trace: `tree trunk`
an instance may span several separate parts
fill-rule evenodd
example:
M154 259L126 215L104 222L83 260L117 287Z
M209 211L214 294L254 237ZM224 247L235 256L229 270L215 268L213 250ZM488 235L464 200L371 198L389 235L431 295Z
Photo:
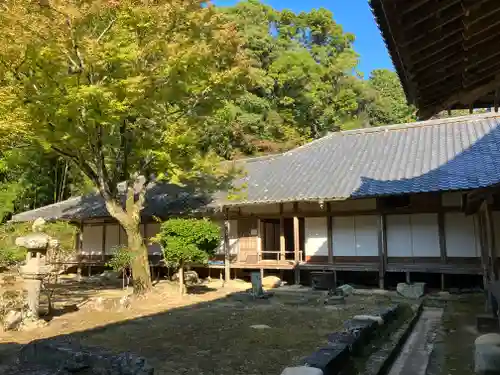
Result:
M179 269L179 274L178 272L179 278L179 292L181 296L184 295L184 290L185 292L184 285L184 266L182 262L181 263Z
M114 202L110 202L106 201L106 206L110 215L116 219L121 224L127 235L127 246L132 255L132 273L134 294L144 294L151 290L152 284L150 273L148 254L147 248L144 243L139 227L140 223L140 207L134 210L126 211L118 204Z

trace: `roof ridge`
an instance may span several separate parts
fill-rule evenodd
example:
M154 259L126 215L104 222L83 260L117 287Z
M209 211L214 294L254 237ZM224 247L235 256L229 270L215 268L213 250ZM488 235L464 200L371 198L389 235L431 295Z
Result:
M404 129L409 128L416 128L428 126L445 124L481 120L487 118L500 118L500 113L492 112L487 113L475 114L470 114L462 116L451 117L411 122L374 127L348 130L332 133L324 137L344 135L348 135L370 133Z

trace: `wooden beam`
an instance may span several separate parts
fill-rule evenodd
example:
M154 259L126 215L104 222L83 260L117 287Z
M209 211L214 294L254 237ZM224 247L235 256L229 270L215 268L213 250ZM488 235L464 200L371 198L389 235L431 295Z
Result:
M445 216L443 212L439 212L438 215L438 231L439 241L440 255L440 259L442 264L446 264L447 262L446 240L445 231Z
M284 204L280 203L280 250L280 260L284 261L286 258L286 248L285 229L285 220L283 216L283 205Z
M333 219L331 215L328 215L326 219L327 229L327 239L328 259L328 263L333 264ZM327 211L331 213L331 207L330 203L327 203Z
M226 207L224 210L224 262L225 278L225 282L229 282L230 280L230 249L229 232L230 228L229 227L230 223L228 219L228 210Z

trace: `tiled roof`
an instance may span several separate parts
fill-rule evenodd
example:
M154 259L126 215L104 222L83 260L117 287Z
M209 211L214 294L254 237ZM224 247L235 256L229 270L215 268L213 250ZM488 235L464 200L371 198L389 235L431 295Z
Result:
M227 194L219 193L211 197L196 198L169 185L154 188L149 191L144 214L162 216L210 206L276 202L332 200L412 193L440 191L466 190L488 186L500 182L500 117L496 114L486 114L436 120L334 133L288 152L278 155L241 161L247 175L237 185L244 183L243 200L233 201L226 198ZM73 199L14 216L15 221L33 220L41 216L51 219L108 216L101 197L91 196Z
M500 182L500 116L488 114L426 121L407 124L333 133L325 137L270 159L247 164L247 201L253 203L274 201L329 200L362 197L438 191L463 190L483 187Z

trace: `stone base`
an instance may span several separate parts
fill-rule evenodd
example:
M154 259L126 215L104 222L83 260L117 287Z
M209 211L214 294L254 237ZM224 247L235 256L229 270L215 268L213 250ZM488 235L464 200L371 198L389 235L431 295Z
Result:
M477 330L481 333L486 333L495 332L500 333L500 329L499 318L495 317L491 314L480 314L476 315L476 322Z
M491 375L500 373L500 334L490 333L481 336L476 339L474 344L475 348L474 359L475 373L479 375Z

